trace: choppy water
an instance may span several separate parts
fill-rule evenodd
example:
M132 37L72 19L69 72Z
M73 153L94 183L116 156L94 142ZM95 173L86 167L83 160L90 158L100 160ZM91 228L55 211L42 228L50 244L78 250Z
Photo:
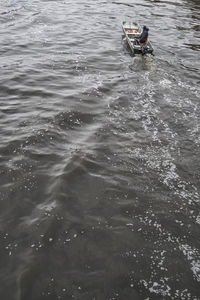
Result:
M95 300L182 299L200 299L200 241L199 237L200 217L199 211L200 195L200 1L151 1L139 0L124 1L82 0L76 1L10 0L1 2L0 11L0 71L0 139L0 300L49 300L66 299ZM122 39L121 22L132 19L150 27L150 36L155 49L155 57L131 57Z

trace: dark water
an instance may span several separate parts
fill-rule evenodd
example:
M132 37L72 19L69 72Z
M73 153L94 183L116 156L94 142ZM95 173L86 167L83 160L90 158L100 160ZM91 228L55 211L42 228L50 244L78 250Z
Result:
M200 299L200 204L200 14L200 1L153 1L137 0L125 1L81 0L77 1L9 0L1 1L0 12L0 115L0 296L0 300L42 300L73 299L87 300ZM131 57L122 39L121 22L131 19L150 26L151 40L155 49L155 57Z

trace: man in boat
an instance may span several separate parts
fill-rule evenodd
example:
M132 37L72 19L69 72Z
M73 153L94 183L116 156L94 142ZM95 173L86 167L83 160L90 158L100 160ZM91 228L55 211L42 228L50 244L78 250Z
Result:
M148 38L148 34L149 28L148 28L145 26L143 26L143 30L141 34L137 39L137 41L141 46L145 46L147 44Z

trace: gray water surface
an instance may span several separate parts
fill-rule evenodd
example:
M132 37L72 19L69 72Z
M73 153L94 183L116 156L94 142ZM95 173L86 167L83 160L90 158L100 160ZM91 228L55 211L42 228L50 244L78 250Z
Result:
M1 1L0 12L0 141L0 300L49 300L66 299L89 300L200 299L200 212L200 2L188 0L161 1L133 0L127 1L81 0L77 1L11 0ZM123 20L133 20L150 27L150 37L155 50L155 56L131 57L126 45L123 41L121 25Z

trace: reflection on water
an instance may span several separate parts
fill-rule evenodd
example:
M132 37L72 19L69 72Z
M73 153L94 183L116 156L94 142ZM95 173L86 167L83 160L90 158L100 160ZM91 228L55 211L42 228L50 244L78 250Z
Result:
M199 51L200 49L200 44L197 45L193 44L184 44L189 47L194 51Z
M9 0L0 6L0 34L1 45L0 104L1 111L0 134L1 139L0 154L0 254L1 258L0 277L0 299L19 300L93 299L98 300L123 299L200 299L199 285L200 277L199 216L200 181L199 86L199 1L134 1L130 3L118 1L107 2L103 1L21 1ZM121 22L130 18L150 27L150 38L154 46L156 56L131 56L126 45L122 40Z

